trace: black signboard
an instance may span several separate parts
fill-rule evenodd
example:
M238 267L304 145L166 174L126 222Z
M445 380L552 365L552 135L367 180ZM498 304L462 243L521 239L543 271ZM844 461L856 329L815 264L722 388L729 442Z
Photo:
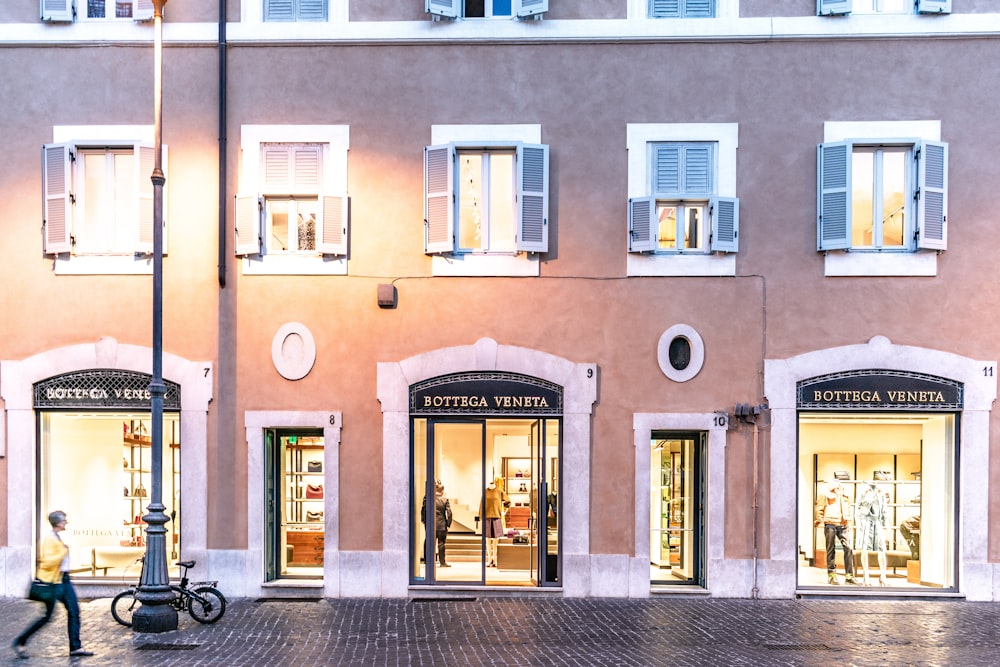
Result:
M108 409L149 410L151 406L149 387L152 375L139 372L114 369L94 369L64 374L43 380L34 385L34 408ZM180 410L180 386L176 383L165 380L166 391L163 401L164 410Z
M502 372L471 372L433 378L413 385L410 392L410 412L417 415L466 414L504 416L529 415L558 415L562 413L562 389L559 385L528 376Z
M799 409L833 409L906 411L957 411L963 409L963 385L956 381L924 374L896 370L870 369L833 374L809 379L798 383L797 405Z

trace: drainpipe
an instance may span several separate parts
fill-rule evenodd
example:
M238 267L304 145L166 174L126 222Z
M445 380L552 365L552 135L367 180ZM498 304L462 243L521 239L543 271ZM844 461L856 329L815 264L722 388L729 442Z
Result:
M752 538L753 576L752 599L758 599L759 592L758 585L758 510L759 506L758 499L758 427L756 421L752 422L752 454L753 458L752 469Z
M221 288L226 287L227 227L227 115L226 107L227 99L227 40L226 35L227 13L226 0L219 0L218 43L219 76L218 89L219 102L218 111L219 132L218 145L219 164L218 187L218 280Z

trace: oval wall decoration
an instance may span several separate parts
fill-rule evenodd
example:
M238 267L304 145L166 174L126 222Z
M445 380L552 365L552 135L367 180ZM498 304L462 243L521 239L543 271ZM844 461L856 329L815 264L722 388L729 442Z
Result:
M684 324L676 324L667 329L660 337L657 350L658 363L661 370L668 378L676 382L685 382L696 376L701 370L704 360L704 347L703 340L694 328Z
M298 322L290 322L279 328L272 341L272 361L279 374L287 380L299 380L306 376L312 369L316 356L316 348L315 341L308 327Z

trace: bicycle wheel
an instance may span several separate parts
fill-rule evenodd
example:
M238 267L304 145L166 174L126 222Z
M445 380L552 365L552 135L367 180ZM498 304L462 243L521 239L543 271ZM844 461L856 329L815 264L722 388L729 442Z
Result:
M206 601L204 603L194 598L189 598L189 614L197 621L204 624L211 624L222 618L226 608L226 600L222 594L214 588L205 586L193 590L193 592Z
M114 597L111 606L111 611L115 620L122 625L128 627L132 627L132 619L134 611L139 607L140 603L135 597L136 589L132 588L121 592Z

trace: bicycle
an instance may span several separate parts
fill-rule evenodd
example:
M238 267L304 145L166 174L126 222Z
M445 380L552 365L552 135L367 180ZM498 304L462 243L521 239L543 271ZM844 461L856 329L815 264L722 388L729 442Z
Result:
M221 619L226 610L227 602L222 593L216 589L218 581L189 582L187 571L195 566L196 560L176 562L182 569L179 584L170 584L170 589L177 594L170 605L179 612L188 612L194 620L204 624L214 623ZM133 614L140 604L136 597L138 586L130 586L129 588L117 594L112 601L111 608L112 615L117 622L126 627L131 627Z

